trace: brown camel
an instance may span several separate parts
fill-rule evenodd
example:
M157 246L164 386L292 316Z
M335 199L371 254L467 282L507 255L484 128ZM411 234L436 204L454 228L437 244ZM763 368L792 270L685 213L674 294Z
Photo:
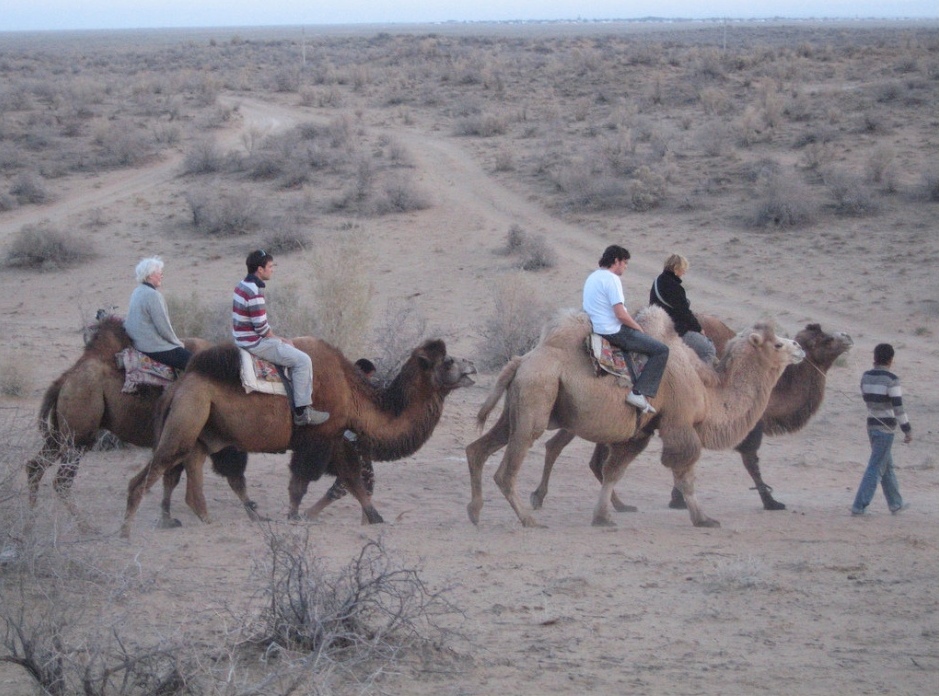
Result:
M763 481L760 470L758 452L764 434L773 435L798 432L818 410L823 400L827 372L838 357L851 348L854 342L849 335L841 332L825 333L819 324L809 324L794 337L806 354L805 360L796 365L788 365L773 390L766 410L758 423L735 449L741 456L744 466L752 478L766 510L783 510L786 506L772 497L772 488ZM567 431L561 430L546 443L545 464L541 482L530 498L533 509L540 509L547 494L549 477L554 463L565 446L575 437ZM707 335L713 339L720 357L724 354L727 341L736 334L717 318L709 315L698 315ZM602 481L602 465L607 453L606 445L597 445L590 461L590 468L598 479ZM680 491L673 487L669 508L685 510L686 506ZM636 507L624 504L614 492L610 500L615 510L622 512L636 511Z
M311 355L314 367L314 407L332 414L323 425L293 429L288 401L283 397L257 393L246 394L240 383L238 354L233 345L217 346L195 355L167 401L166 413L152 461L129 483L127 509L121 535L129 536L133 518L144 494L164 472L186 461L188 477L196 483L198 517L209 522L201 492L200 466L206 454L231 445L248 452L281 452L291 449L290 514L295 517L309 482L333 471L359 502L369 522L382 522L362 481L360 459L344 456L343 434L346 429L356 432L372 458L381 462L411 455L428 440L440 418L445 397L454 389L475 383L469 376L477 371L471 362L448 357L443 340L430 340L415 349L393 382L383 390L368 383L359 370L334 347L310 336L294 339L295 346Z
M595 526L613 525L608 512L613 488L631 461L644 450L656 429L663 441L662 463L672 470L675 485L683 492L694 526L719 526L717 521L705 516L694 494L694 467L702 448L719 449L734 447L755 424L765 409L771 390L787 365L803 359L803 351L793 340L777 338L769 325L757 324L747 335L731 341L716 371L704 365L676 334L670 319L661 308L651 307L640 312L638 319L646 332L669 346L671 355L657 396L651 400L658 413L641 415L625 403L625 390L610 377L598 378L583 345L591 330L589 319L583 312L566 313L555 325L547 327L538 346L526 355L512 359L499 376L497 383L478 413L480 426L505 393L505 405L495 426L466 448L473 495L467 509L471 521L477 525L483 503L481 482L484 463L493 453L506 446L505 456L493 477L524 526L537 526L534 517L524 509L515 489L515 478L529 448L546 429L562 428L590 441L609 444L611 451L603 465L603 484L593 520Z
M153 414L164 389L141 384L136 394L123 394L124 372L117 365L115 355L132 344L119 317L107 315L91 328L83 353L79 360L54 381L46 391L40 408L39 425L44 440L40 452L26 464L30 507L36 507L41 480L47 468L60 462L52 487L84 530L91 530L92 526L74 503L70 494L83 452L93 446L100 430L107 429L124 443L151 448L154 444ZM213 467L228 478L229 483L253 519L260 519L255 510L255 503L248 498L243 471L247 454L231 449L220 452L213 457ZM169 493L180 479L182 467L168 473L164 486L164 524L171 524L169 516ZM184 339L187 349L195 352L211 345L202 339Z

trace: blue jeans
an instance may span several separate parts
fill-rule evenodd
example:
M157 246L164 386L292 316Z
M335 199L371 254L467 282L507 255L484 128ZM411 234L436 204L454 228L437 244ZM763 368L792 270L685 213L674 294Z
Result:
M634 391L651 398L656 396L666 366L669 353L669 349L666 345L642 332L623 325L618 333L604 336L610 343L626 351L633 351L649 355L644 369L634 384Z
M889 508L892 512L900 509L903 503L894 469L891 450L894 438L894 433L889 433L874 429L868 429L868 434L871 445L871 453L869 461L858 490L851 512L862 513L870 503L880 482Z

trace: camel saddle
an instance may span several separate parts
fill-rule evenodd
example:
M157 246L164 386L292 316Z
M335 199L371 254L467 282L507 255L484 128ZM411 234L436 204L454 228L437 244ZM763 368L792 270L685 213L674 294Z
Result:
M162 388L175 381L177 374L175 369L157 361L132 347L127 347L115 355L119 369L125 370L125 379L121 392L130 394L137 393L138 385L154 385Z
M284 376L277 365L252 354L243 348L239 348L239 353L241 357L241 381L246 393L257 392L284 396L288 395L284 380Z
M626 352L613 345L601 335L592 332L585 341L585 347L593 362L597 378L607 373L617 376L617 383L625 388L631 388L633 383L643 371L648 358L647 354L635 352Z

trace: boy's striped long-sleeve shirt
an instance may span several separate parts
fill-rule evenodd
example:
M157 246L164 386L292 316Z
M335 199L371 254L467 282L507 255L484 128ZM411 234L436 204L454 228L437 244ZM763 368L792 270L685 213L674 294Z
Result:
M237 345L244 348L250 348L258 344L271 330L267 319L266 304L264 296L261 290L266 285L251 273L239 283L234 290L232 315L233 323L233 337Z
M889 433L894 432L898 423L905 434L911 432L911 426L903 406L901 385L898 377L888 370L881 368L876 368L864 372L861 381L861 391L868 410L867 427Z

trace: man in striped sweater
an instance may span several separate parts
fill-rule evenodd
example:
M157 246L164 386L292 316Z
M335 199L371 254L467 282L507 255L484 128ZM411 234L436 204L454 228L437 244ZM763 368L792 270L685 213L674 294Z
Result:
M311 357L295 347L290 339L277 336L268 324L265 298L263 294L264 283L272 278L274 267L273 256L262 250L254 250L247 256L246 263L248 274L235 288L233 298L233 338L238 346L263 359L289 369L293 386L294 406L293 422L296 426L318 425L329 419L329 413L316 410L312 408L312 392L313 378Z
M895 352L891 345L884 343L876 346L874 350L874 367L863 374L861 381L861 391L868 410L867 427L871 448L871 456L851 509L852 515L865 515L879 482L885 495L890 511L895 514L907 508L908 504L903 501L895 473L891 450L897 424L904 434L904 444L912 441L912 430L902 402L902 391L898 377L889 370L892 365Z

